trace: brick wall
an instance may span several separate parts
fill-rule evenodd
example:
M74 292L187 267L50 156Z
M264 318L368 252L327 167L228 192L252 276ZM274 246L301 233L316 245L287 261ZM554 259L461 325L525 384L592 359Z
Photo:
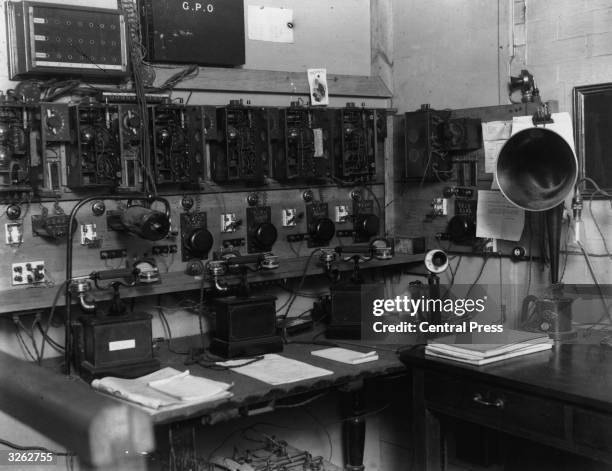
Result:
M522 0L514 2L515 12L525 6L524 22L526 46L524 52L525 65L535 77L537 84L544 99L558 100L560 110L572 112L571 94L574 86L606 82L612 82L612 0ZM521 28L519 19L515 14L515 32Z

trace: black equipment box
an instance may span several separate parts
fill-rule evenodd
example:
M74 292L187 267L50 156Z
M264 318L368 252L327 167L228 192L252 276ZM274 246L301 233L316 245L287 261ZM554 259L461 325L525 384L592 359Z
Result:
M159 369L160 365L159 361L153 357L151 315L143 313L137 313L121 316L82 316L73 328L76 345L75 351L76 361L81 376L88 381L107 375L130 378L141 376Z
M143 37L148 61L158 62L183 63L216 66L236 66L245 64L245 36L243 0L140 0L140 12Z
M213 304L213 309L216 315L216 325L214 335L209 349L213 354L227 358L242 356L250 356L282 351L283 347L282 340L278 333L276 318L276 298L272 296L253 296L244 298L235 297L216 299Z
M128 66L125 19L123 14L117 10L24 1L22 2L6 2L7 36L9 56L9 77L13 79L36 75L61 74L108 79L127 76Z
M325 334L327 338L348 339L361 339L362 327L362 319L366 316L371 317L374 299L385 299L383 284L358 283L351 281L343 282L331 287L330 291L331 295L331 312L330 321Z

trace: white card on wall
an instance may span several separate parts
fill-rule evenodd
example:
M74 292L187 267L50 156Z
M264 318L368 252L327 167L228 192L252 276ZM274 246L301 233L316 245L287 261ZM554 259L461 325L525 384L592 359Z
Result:
M293 24L293 10L289 9L255 5L248 5L248 39L253 40L283 43L294 43Z
M307 71L310 95L311 106L325 106L329 104L329 97L326 74L326 69L308 69Z

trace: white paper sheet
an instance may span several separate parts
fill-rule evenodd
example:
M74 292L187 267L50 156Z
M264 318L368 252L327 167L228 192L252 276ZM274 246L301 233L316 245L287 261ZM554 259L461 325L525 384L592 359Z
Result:
M255 40L282 43L294 43L294 35L292 27L288 26L293 24L293 10L289 9L255 5L248 5L248 39Z
M563 112L561 113L554 113L550 116L554 122L543 126L556 132L567 141L571 148L575 152L574 135L572 121L571 117L568 112ZM521 116L519 117L514 117L512 125L512 135L513 135L522 130L534 127L532 119L532 116Z
M496 140L492 141L484 141L485 161L485 173L494 173L496 169L497 160L502 147L506 142L506 140Z
M240 367L234 367L243 363L245 360L233 360L216 363L222 366L233 366L232 371L248 376L272 385L281 385L333 374L333 371L328 370L295 360L287 358L277 354L265 354L263 359Z
M482 125L483 141L490 141L507 140L511 135L512 125L512 121L494 121L490 122L483 122Z
M506 200L504 196L498 191L478 190L477 213L477 237L508 240L513 241L519 241L523 231L525 218L524 210L516 207Z

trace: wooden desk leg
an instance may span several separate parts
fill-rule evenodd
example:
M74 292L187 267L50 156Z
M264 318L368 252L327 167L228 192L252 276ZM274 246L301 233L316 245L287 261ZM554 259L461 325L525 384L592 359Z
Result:
M426 408L426 404L424 394L424 374L423 370L414 368L413 373L413 437L415 469L427 471L442 470L446 469L446 449L441 426L440 419Z
M340 390L341 406L344 419L342 433L345 467L346 471L364 471L364 466L363 462L366 426L365 418L362 416L365 410L365 394L362 381L354 384L348 385Z

